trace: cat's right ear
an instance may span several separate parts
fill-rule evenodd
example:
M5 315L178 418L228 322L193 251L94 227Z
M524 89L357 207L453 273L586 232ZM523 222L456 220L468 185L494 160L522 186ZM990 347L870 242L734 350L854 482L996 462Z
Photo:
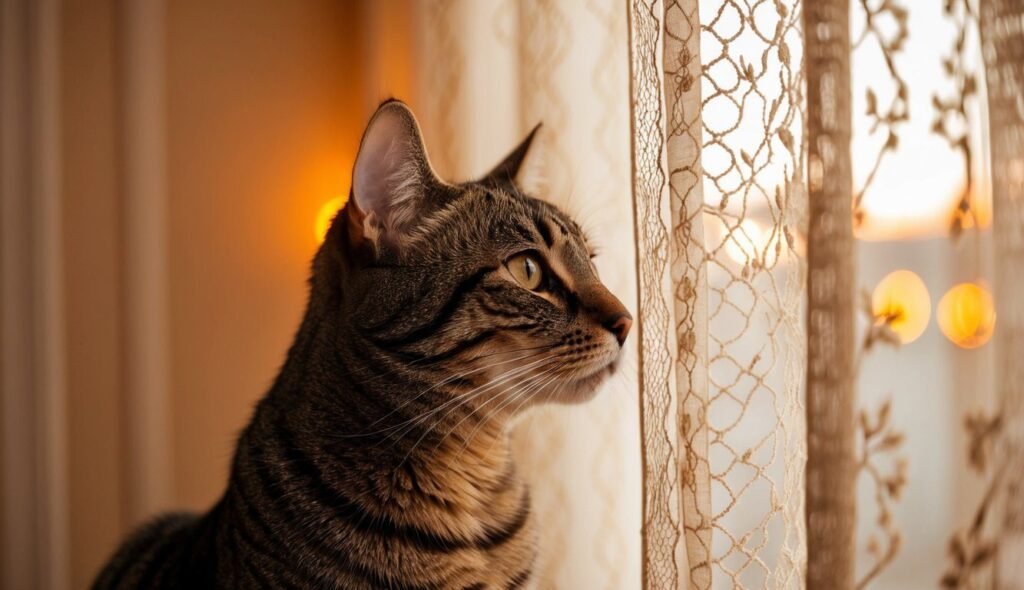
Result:
M482 178L478 182L492 186L502 187L514 184L529 193L535 192L540 186L538 165L541 159L536 157L526 158L542 126L539 122L516 147L496 166Z
M376 246L384 242L396 248L426 205L425 197L430 188L440 184L429 163L417 121L408 106L396 99L382 104L370 120L364 133L353 170L352 193L349 205L353 207L348 216L350 241L355 245L368 241Z

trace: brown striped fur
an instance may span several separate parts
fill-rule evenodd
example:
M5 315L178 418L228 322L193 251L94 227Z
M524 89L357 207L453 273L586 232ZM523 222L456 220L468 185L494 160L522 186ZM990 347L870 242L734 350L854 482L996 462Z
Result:
M515 178L534 134L483 180L455 185L440 182L431 171L413 114L399 101L382 104L364 136L354 174L353 193L314 260L308 309L279 376L241 435L223 498L205 515L167 515L142 528L126 541L97 579L94 588L274 588L515 589L534 585L536 519L530 513L530 496L510 454L506 436L510 421L533 403L585 401L615 366L630 320L622 304L599 282L580 226L555 207L520 193ZM518 284L505 262L520 252L531 252L543 263L544 283L533 292Z

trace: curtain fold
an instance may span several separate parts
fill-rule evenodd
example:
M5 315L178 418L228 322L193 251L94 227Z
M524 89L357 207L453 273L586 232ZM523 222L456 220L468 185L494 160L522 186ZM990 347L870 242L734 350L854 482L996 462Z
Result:
M854 246L852 228L851 116L849 0L824 0L804 4L804 19L807 91L808 188L809 198L807 302L807 406L808 454L806 472L806 509L808 562L806 580L808 589L837 590L854 588L855 495L856 489L854 326Z
M981 0L980 26L986 63L986 77L988 94L990 157L991 163L995 291L999 324L995 333L997 394L1003 417L1004 477L996 542L999 546L995 586L1001 590L1024 588L1024 503L1020 500L1024 489L1024 362L1024 284L1024 175L1024 33L1024 3L1012 0Z
M665 102L662 86L664 73L661 41L664 28L663 4L659 1L630 0L629 7L630 68L634 222L637 244L638 318L643 494L643 587L650 590L676 587L689 565L682 541L682 523L677 414L678 401L674 378L674 343L670 238L672 214L668 199L665 120Z
M708 295L705 267L703 216L703 170L701 166L701 95L700 24L697 0L667 0L664 7L664 48L665 142L669 197L672 219L672 256L671 271L676 345L676 387L679 411L678 426L680 456L681 514L688 568L689 587L703 590L711 587L711 478L708 460L709 438L707 419L708 393L707 359Z

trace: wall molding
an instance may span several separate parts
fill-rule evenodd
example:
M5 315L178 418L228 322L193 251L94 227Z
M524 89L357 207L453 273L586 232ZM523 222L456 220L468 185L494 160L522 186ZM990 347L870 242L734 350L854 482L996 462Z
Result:
M2 421L2 546L0 581L4 587L63 589L68 587L69 545L67 479L66 403L62 273L60 91L60 0L0 0L2 30L0 51L0 169L0 214L2 250L0 261L0 349Z
M168 292L166 136L166 12L163 0L144 0L119 3L118 28L121 117L122 214L124 331L124 378L123 417L125 426L124 457L128 523L133 526L170 507L174 495L170 441L169 365L170 361Z

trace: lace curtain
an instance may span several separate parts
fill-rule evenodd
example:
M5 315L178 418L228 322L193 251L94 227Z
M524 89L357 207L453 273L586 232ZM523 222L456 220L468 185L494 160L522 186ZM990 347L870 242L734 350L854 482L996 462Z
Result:
M851 78L851 29L883 10L899 17L904 5L840 1L618 0L452 0L374 5L378 52L402 35L409 46L408 96L421 116L432 157L443 174L461 180L480 174L537 122L543 122L539 179L531 189L579 216L600 247L598 268L639 319L622 372L590 405L547 409L519 424L515 437L522 466L531 478L542 525L540 588L860 588L868 584L858 526L857 487L863 484L862 407L856 391L861 308L854 262L859 250L852 230L864 192L855 194L850 138L858 133ZM1021 3L1005 0L972 4L984 41L993 187L995 286L1000 322L995 341L997 393L1003 426L995 444L1011 476L996 487L1020 490L1021 440L1021 326L1022 194ZM1022 519L1012 493L999 496L993 528L1001 553L991 576L1006 588L1019 587ZM925 587L941 581L941 565L919 573ZM888 523L893 548L898 553L898 526ZM941 458L959 467L961 456ZM887 556L867 569L883 569Z
M802 232L804 201L800 136L802 119L799 12L791 2L751 6L725 2L633 2L630 6L634 147L634 192L638 245L643 254L639 265L645 497L645 587L792 587L801 583L805 552L803 517L803 464L806 453L801 396L804 358L800 300L804 265L796 239ZM665 551L678 546L681 556Z

